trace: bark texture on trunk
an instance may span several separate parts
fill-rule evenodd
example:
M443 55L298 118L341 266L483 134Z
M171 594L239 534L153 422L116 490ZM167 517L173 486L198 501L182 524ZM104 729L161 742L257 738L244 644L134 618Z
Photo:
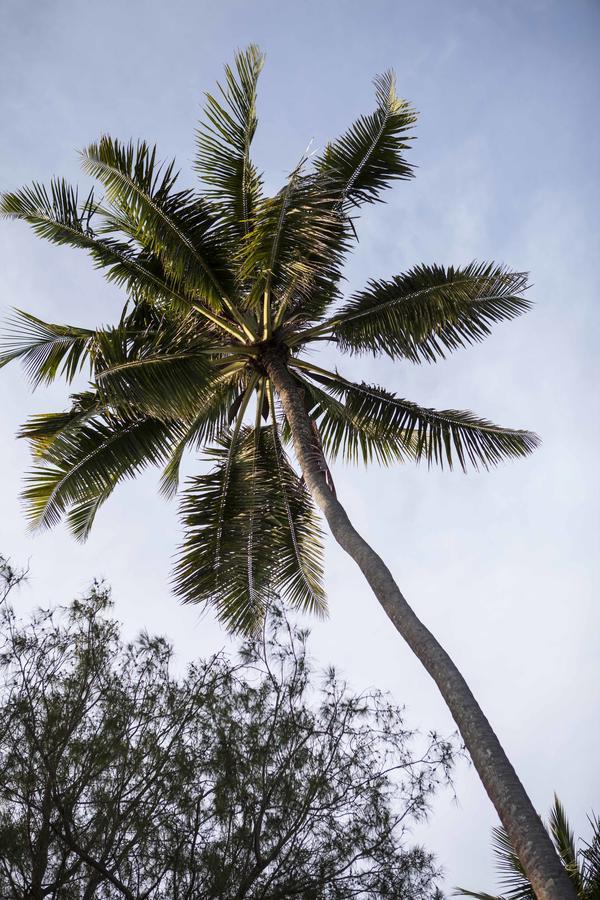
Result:
M309 490L324 514L334 538L358 565L389 618L433 678L450 710L477 771L532 885L538 900L575 900L576 893L557 855L550 838L492 728L452 659L416 615L403 596L384 562L355 529L344 509L327 485L311 425L304 403L303 390L288 368L283 354L273 350L265 359L265 366L278 394L290 426L295 452Z

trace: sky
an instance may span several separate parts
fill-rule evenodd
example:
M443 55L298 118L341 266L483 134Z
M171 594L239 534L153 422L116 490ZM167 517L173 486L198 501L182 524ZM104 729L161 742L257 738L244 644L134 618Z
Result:
M348 294L373 277L391 277L421 262L461 265L473 259L494 260L531 273L533 310L517 321L497 326L491 338L431 367L360 358L345 360L343 372L381 384L424 405L471 410L500 424L536 430L544 443L530 458L506 463L489 473L466 474L402 465L387 469L334 466L337 491L356 526L386 560L406 597L456 661L489 718L540 813L548 811L556 790L580 834L586 834L588 812L600 809L598 526L599 467L598 336L600 5L592 0L438 0L220 1L103 0L102 4L72 0L3 0L0 4L0 191L59 175L86 185L76 152L102 135L156 141L162 158L176 157L185 183L193 184L194 129L201 114L203 92L212 88L236 49L256 41L268 56L260 87L255 158L269 190L277 190L309 143L317 150L373 105L372 77L395 68L399 92L421 112L411 159L418 166L416 179L400 184L360 217L358 245L346 273ZM32 394L16 365L0 372L0 552L30 566L30 579L17 600L23 611L35 603L65 603L98 576L112 584L117 614L130 636L142 629L165 634L174 642L179 663L227 647L236 649L209 612L179 605L168 588L172 559L179 535L176 506L157 495L157 471L122 485L102 510L88 543L79 546L63 528L35 535L28 533L19 497L29 451L14 435L27 415L64 407L68 390L59 385ZM434 685L388 622L353 563L327 538L326 565L330 612L327 621L309 621L316 665L335 664L354 688L380 687L406 707L409 725L449 733L454 726ZM21 223L0 222L0 315L16 305L48 320L91 327L114 322L124 299L76 251L43 243ZM446 873L446 890L457 884L483 891L496 888L489 834L496 817L472 766L460 764L454 790L438 794L430 821L415 836L435 852Z

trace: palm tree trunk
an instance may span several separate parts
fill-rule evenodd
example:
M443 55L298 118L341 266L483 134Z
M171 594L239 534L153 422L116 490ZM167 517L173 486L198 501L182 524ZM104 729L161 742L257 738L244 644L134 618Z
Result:
M290 425L295 452L309 490L324 514L334 538L358 565L389 618L433 678L450 710L477 771L530 881L538 900L575 900L576 895L543 825L492 728L459 671L447 653L416 615L405 599L384 562L355 529L344 509L328 486L323 471L320 451L315 445L311 423L304 404L303 390L287 368L285 356L272 350L264 359L265 366L277 392Z

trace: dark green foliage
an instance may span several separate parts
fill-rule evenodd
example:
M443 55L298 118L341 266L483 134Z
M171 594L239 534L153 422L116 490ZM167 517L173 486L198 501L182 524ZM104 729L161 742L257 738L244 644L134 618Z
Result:
M257 127L256 92L264 57L254 45L237 53L217 93L207 95L204 124L199 127L196 169L202 180L199 191L180 187L174 164L160 164L155 148L143 141L124 143L105 135L82 154L84 170L100 182L104 197L91 193L80 201L77 190L55 178L48 189L38 184L3 196L0 209L6 216L27 221L42 238L86 250L108 279L124 288L128 299L117 325L92 330L49 324L26 313L17 313L5 336L0 365L20 357L34 386L63 376L67 382L88 373L92 383L68 411L34 418L21 432L31 440L37 463L24 494L32 523L53 524L65 515L77 537L85 538L97 509L118 482L152 463L164 466L161 488L167 496L176 492L185 451L204 451L214 470L187 481L181 506L185 531L174 586L187 602L212 602L227 625L248 632L259 627L273 591L281 591L292 605L322 612L321 540L312 503L282 449L291 434L266 367L267 354L278 353L297 378L313 421L316 453L352 461L392 463L411 459L439 465L484 468L533 451L538 439L529 432L498 427L465 411L429 409L399 398L387 389L358 383L315 365L313 352L329 340L349 354L371 352L410 362L435 361L449 352L484 338L494 323L513 318L526 310L526 276L493 263L471 263L457 268L423 264L387 281L371 280L366 289L342 301L343 263L357 236L355 212L363 204L380 200L385 188L413 174L407 155L417 114L397 95L391 72L376 79L376 107L316 157L305 152L280 190L267 198L249 151Z
M435 735L419 736L407 729L402 711L378 692L351 693L334 672L314 673L307 652L307 632L295 629L273 605L261 638L244 643L239 661L221 655L191 664L182 676L173 674L173 651L164 639L144 634L124 644L118 623L110 619L109 592L99 584L70 606L36 612L30 622L19 622L7 598L20 576L0 557L0 896L5 900L47 897L51 900L178 900L219 900L273 898L435 900L438 873L431 854L410 842L410 825L425 818L433 791L450 779L454 744Z
M331 324L331 330L343 349L353 352L383 353L395 358L405 358L416 364L422 361L434 362L448 352L483 339L490 333L491 324L516 317L528 309L530 304L521 296L528 286L526 274L510 272L498 265L473 263L461 269L445 268L438 266L421 266L389 281L371 281L367 290L359 293L347 304L342 307Z
M256 106L257 81L264 63L264 56L254 44L244 52L237 52L235 59L235 69L225 66L226 86L219 88L221 99L209 93L206 97L205 115L208 123L198 129L198 152L195 168L205 183L211 186L205 193L219 212L221 222L225 223L235 239L247 234L251 229L256 208L261 196L262 179L255 169L250 156L250 146L257 127Z
M32 469L23 496L27 504L27 515L32 526L51 526L57 523L65 512L72 531L80 539L86 537L98 507L109 495L120 480L133 475L149 465L167 461L171 448L182 435L178 425L149 418L135 418L113 415L109 418L103 413L92 417L87 414L74 419L56 433L52 441L36 445L36 452L42 462ZM82 520L82 508L88 511Z
M3 349L0 353L0 368L15 359L20 358L34 388L41 383L49 384L59 376L63 376L68 384L73 380L81 368L90 349L95 333L91 330L47 323L28 313L16 309L5 333Z
M278 441L276 428L268 426L227 433L209 453L213 466L208 474L193 477L187 486L181 508L186 537L175 572L176 591L186 602L194 602L198 596L206 597L231 630L247 632L263 618L271 589L284 592L293 605L320 613L324 611L321 562L322 544L321 533L304 485L294 471ZM262 547L269 547L269 553L260 553Z
M341 207L350 207L378 200L382 191L394 180L412 178L412 167L406 160L402 152L409 149L412 138L410 131L418 116L407 102L396 96L394 73L388 72L375 79L377 107L374 113L360 117L342 137L328 145L324 153L316 162L316 169L335 192L337 201Z
M581 841L581 847L577 849L573 832L569 823L564 808L556 795L550 815L548 829L560 859L580 900L600 900L600 818L593 814L588 818L592 831L591 843ZM493 829L493 848L496 859L499 878L503 891L502 896L483 893L476 893L460 888L456 888L455 895L473 897L482 900L536 900L536 896L519 860L504 829L499 827Z
M503 459L528 454L538 445L537 437L528 432L503 429L466 411L428 409L399 398L382 388L366 384L353 384L339 377L331 378L316 376L340 402L337 408L343 411L334 428L323 392L319 392L324 411L321 429L325 446L335 455L341 450L345 456L357 456L359 444L366 460L377 453L384 462L407 457L451 467L455 459L465 471L469 463L475 468L492 466ZM357 433L353 441L352 426Z

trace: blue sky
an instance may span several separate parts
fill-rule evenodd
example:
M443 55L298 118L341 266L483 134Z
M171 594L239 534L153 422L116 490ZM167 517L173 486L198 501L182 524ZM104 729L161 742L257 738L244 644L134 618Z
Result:
M372 77L390 66L397 72L398 89L421 113L413 155L418 177L388 193L388 203L368 209L360 221L360 243L348 269L348 291L421 262L455 263L491 259L531 272L534 309L520 320L497 328L489 340L433 367L351 359L354 375L389 385L400 395L436 407L469 408L502 424L530 428L542 435L543 445L532 457L485 474L442 473L404 466L389 470L335 467L336 485L353 519L389 564L406 596L455 658L488 714L540 812L548 809L556 789L583 833L590 808L600 811L598 688L600 617L598 601L598 335L599 165L598 140L600 7L596 2L548 0L425 0L414 2L192 2L48 0L28 3L6 0L0 5L0 190L59 174L84 184L76 152L103 133L156 141L163 157L176 156L188 183L203 90L211 89L236 48L255 40L268 54L261 85L255 156L270 189L276 189L311 140L317 149L373 104ZM67 394L60 386L30 395L20 370L10 368L0 377L0 551L31 564L33 574L20 602L64 601L101 575L114 587L117 612L131 634L142 627L170 635L182 661L228 643L212 616L178 606L168 589L171 559L178 537L176 506L158 498L156 472L123 486L106 505L86 546L76 545L62 529L36 536L28 535L17 496L28 450L12 436L27 414L63 406ZM313 623L313 650L319 662L337 664L356 688L377 685L407 705L410 723L447 732L452 724L433 685L394 632L350 563L330 541L326 555L331 618ZM122 300L77 252L42 243L22 225L3 222L0 226L0 304L3 314L14 304L51 320L91 326L113 321ZM451 884L491 889L494 883L489 834L495 815L472 769L462 766L457 779L458 802L440 794L431 822L418 836L437 853Z

